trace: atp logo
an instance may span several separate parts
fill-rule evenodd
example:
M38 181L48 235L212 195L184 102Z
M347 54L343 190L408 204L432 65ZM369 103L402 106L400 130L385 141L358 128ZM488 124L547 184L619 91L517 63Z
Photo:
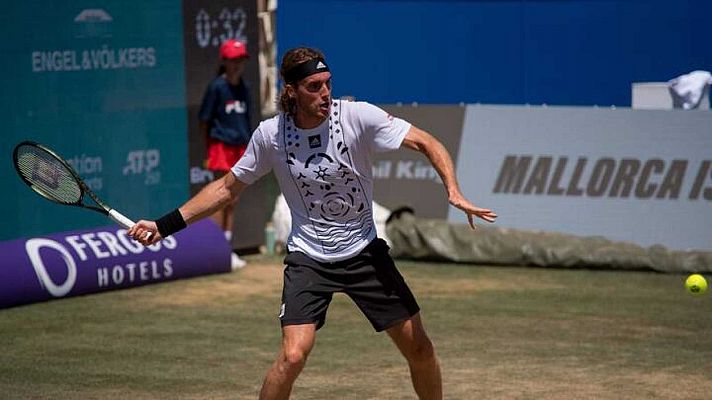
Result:
M128 153L126 159L127 162L122 171L124 176L137 175L144 175L144 184L147 186L159 184L161 180L160 161L160 149L142 149L140 150L133 150Z

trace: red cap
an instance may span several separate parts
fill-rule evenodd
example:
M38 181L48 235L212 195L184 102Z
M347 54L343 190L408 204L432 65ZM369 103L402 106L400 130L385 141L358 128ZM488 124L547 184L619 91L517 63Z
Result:
M220 47L220 57L224 59L231 59L243 57L249 57L245 44L241 42L234 39L227 39Z

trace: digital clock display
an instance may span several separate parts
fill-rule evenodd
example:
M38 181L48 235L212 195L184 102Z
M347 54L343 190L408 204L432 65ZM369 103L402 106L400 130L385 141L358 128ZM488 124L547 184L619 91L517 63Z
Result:
M243 8L236 8L232 10L224 8L216 15L211 16L205 9L200 9L195 16L195 31L197 44L202 48L210 46L217 47L224 41L228 39L235 39L247 44L247 37L245 29L247 22L247 15Z

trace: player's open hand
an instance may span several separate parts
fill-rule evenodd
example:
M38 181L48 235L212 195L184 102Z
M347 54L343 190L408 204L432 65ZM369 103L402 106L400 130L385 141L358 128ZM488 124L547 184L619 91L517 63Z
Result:
M134 239L145 246L151 245L156 243L162 239L161 235L158 231L155 221L140 220L133 226L127 230L127 234Z
M476 206L466 199L463 195L459 193L449 197L449 203L455 207L464 211L467 215L469 224L472 229L476 229L473 216L491 223L495 222L497 215L495 212L489 209L481 208Z

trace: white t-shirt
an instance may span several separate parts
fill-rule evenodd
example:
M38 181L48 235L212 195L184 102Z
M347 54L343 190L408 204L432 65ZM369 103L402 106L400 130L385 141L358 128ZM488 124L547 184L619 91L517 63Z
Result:
M292 118L282 113L261 123L254 133L243 156L232 168L233 174L242 182L250 184L273 170L291 211L293 224L286 247L291 251L302 251L318 261L332 262L346 259L356 255L377 236L371 207L373 190L372 161L373 153L398 149L411 126L408 122L390 115L383 110L369 103L332 100L329 118L315 129L296 129Z

